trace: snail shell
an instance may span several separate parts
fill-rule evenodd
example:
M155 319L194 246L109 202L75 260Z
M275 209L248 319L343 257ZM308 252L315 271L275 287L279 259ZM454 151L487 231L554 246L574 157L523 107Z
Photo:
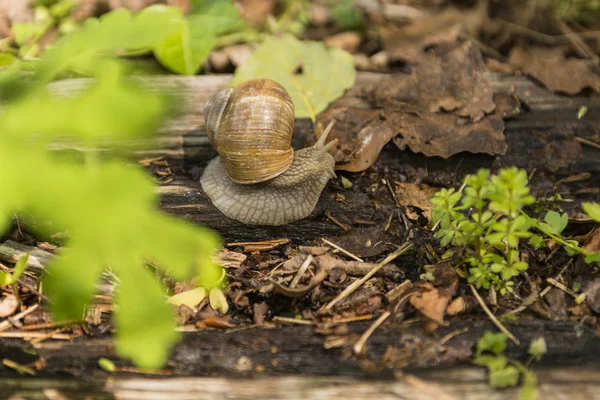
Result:
M294 105L288 92L278 83L269 79L254 79L243 83L234 88L225 89L217 94L205 107L204 112L209 140L220 156L226 174L234 182L241 184L249 184L267 181L281 174L288 169L294 158L294 152L291 146L294 123Z

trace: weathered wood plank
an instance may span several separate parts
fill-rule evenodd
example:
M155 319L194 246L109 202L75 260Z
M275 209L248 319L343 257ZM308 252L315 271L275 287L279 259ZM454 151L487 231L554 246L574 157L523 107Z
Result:
M386 220L391 210L383 205L378 211L368 194L358 191L344 191L333 182L328 185L315 211L309 218L287 226L278 228L250 227L228 219L220 214L212 205L199 186L199 177L204 167L216 154L209 144L206 135L202 113L205 104L215 93L228 85L232 75L209 75L192 77L164 76L133 78L153 91L178 97L177 108L178 114L167 121L155 140L146 142L144 148L138 151L138 157L162 156L167 159L175 173L175 180L158 188L161 198L161 207L170 213L215 229L229 240L259 240L286 237L298 243L307 243L320 237L340 234L344 232L326 217L326 211L351 228L355 219L372 220ZM495 92L512 92L522 101L523 109L519 115L507 122L505 133L509 142L509 154L503 157L522 168L529 155L524 154L515 159L513 154L530 150L529 143L523 142L521 134L542 130L548 130L565 124L592 129L600 123L600 96L561 96L553 93L526 77L488 72L487 76ZM431 170L436 166L461 165L462 170L478 168L492 163L493 157L473 155L462 165L463 155L457 155L443 163L417 155L407 158L390 143L384 150L378 163L378 169L397 171L408 161ZM88 78L55 82L49 87L58 95L70 95L93 83ZM308 136L314 134L312 123L306 120L296 120L293 145L296 149L303 147ZM371 85L387 75L376 73L358 73L355 89ZM588 114L582 122L577 119L577 111L583 104L589 108ZM346 201L336 201L336 193L344 193ZM593 163L586 167L588 171L594 173L595 167Z

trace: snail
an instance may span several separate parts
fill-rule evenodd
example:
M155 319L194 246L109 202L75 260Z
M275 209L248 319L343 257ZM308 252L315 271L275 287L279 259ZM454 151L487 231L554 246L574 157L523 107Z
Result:
M204 113L209 141L219 155L208 163L200 180L202 188L219 211L228 217L249 225L264 225L279 226L305 218L314 210L321 193L330 179L337 176L334 171L335 162L333 156L327 152L337 143L337 139L324 144L333 124L333 120L328 126L314 145L294 152L291 145L294 122L294 106L289 94L283 86L271 79L255 79L218 92L205 106Z

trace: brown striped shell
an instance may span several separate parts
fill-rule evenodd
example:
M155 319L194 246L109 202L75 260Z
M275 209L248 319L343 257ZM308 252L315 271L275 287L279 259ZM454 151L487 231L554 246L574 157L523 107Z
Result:
M204 112L209 140L220 156L227 176L234 182L244 184L263 182L278 176L288 169L293 160L294 153L291 144L294 122L294 105L288 92L278 83L269 79L254 79L242 83L234 88L225 89L213 97L205 107Z

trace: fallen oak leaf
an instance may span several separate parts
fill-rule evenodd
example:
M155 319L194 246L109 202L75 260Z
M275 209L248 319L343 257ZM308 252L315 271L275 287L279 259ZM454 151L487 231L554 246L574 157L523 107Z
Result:
M428 222L431 222L433 205L429 199L436 193L436 189L427 185L418 185L414 183L404 182L399 182L395 181L394 185L396 197L399 205L406 207L414 207L423 211L423 215L427 218ZM412 215L408 215L411 219L415 220L418 216L412 213Z

